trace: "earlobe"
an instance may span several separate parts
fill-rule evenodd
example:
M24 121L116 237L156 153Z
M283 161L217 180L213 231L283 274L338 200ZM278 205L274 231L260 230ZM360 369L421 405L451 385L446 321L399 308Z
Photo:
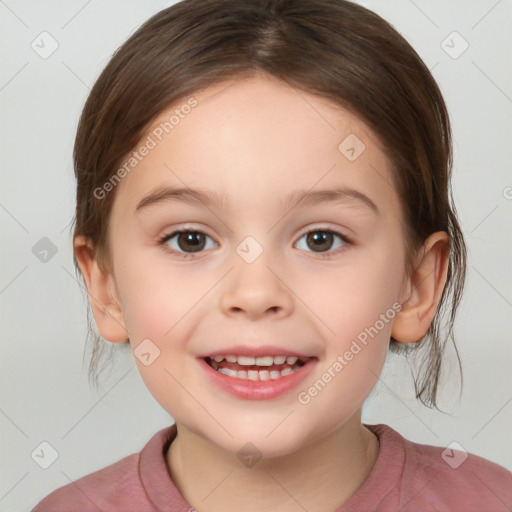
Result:
M449 247L450 241L446 232L435 232L425 242L424 247L414 271L405 284L407 291L402 309L395 317L391 333L392 338L400 342L406 343L419 341L425 335L431 324L435 314L446 283L449 259Z
M126 327L121 307L116 296L116 289L114 280L112 274L103 270L99 267L94 254L94 249L89 239L83 236L77 236L74 241L74 253L83 275L97 327L99 333L105 340L116 343L126 341L129 337Z

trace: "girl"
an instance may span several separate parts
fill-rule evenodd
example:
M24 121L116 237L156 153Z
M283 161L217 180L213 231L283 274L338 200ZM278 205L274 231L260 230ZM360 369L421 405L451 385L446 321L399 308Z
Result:
M451 197L451 133L446 107L434 79L413 49L389 24L371 11L345 0L184 0L150 18L116 53L93 87L82 114L75 142L75 170L78 184L74 245L75 263L85 281L98 331L106 341L129 344L145 385L176 423L154 435L142 450L53 492L36 506L35 511L262 511L503 511L512 509L512 473L494 463L451 447L445 449L410 442L388 426L362 424L362 405L377 382L388 352L422 351L428 357L416 379L416 396L425 404L435 407L443 350L452 330L465 279L466 249ZM447 333L440 333L440 313L451 303ZM94 372L100 354L98 337L91 367Z

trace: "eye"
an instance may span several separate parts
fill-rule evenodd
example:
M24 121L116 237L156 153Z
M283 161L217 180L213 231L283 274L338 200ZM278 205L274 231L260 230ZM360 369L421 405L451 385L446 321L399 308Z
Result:
M212 240L214 248L217 244L210 237L201 231L193 230L180 230L164 236L158 240L160 245L166 245L173 252L178 253L179 256L185 257L190 256L194 253L202 251L212 247L204 247L207 245L205 238Z
M352 243L350 239L344 235L331 229L324 229L318 228L309 231L302 236L299 241L305 238L306 245L312 247L312 252L318 253L322 257L330 257L333 252L340 252L331 250L332 249L337 249L343 247ZM332 247L337 237L340 241L336 247ZM303 246L298 248L303 249Z
M194 257L194 253L198 253L204 250L219 246L211 238L202 231L194 230L177 230L171 233L163 235L158 241L159 245L164 246L164 249L169 251L185 259ZM312 248L312 252L317 253L320 257L325 258L331 257L332 253L337 253L336 249L344 250L345 246L352 244L351 240L343 234L330 229L317 228L306 232L299 240L305 239L306 245ZM207 239L212 240L212 245L207 247ZM339 240L338 245L335 244L336 238ZM298 248L305 250L302 246Z

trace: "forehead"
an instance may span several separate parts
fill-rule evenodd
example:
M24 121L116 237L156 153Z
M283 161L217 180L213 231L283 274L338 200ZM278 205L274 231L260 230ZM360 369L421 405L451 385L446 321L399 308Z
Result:
M263 200L271 202L274 198L282 203L282 196L293 189L324 188L343 186L357 188L369 196L379 196L376 201L384 207L395 205L397 197L393 188L389 162L377 138L364 122L338 105L324 98L304 92L276 79L264 75L218 83L180 100L160 114L151 124L138 147L150 138L154 146L119 185L117 193L133 213L139 199L157 186L166 185L214 190L231 200L238 200L241 206L261 206ZM187 105L196 104L193 108L183 108Z

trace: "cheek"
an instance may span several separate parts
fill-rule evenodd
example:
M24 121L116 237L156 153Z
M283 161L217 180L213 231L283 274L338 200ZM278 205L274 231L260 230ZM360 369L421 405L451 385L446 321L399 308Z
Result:
M313 395L320 392L326 400L316 400L306 392L305 401L315 401L313 408L321 408L323 403L340 403L339 414L360 407L375 385L386 359L393 320L400 306L397 301L403 273L401 255L395 252L391 243L376 245L371 250L358 252L350 262L331 273L311 275L302 281L301 288L307 298L306 303L320 318L319 324L325 344L325 353L320 370L320 379L314 384Z
M124 318L130 337L130 343L139 372L149 390L165 409L169 410L169 404L165 401L183 392L179 384L190 380L190 372L195 370L195 362L193 350L189 345L189 341L211 305L211 298L208 294L218 280L218 272L207 270L200 271L184 265L182 269L175 263L168 264L165 258L152 254L145 257L128 256L119 261L117 268L119 272L118 285L122 301ZM151 362L147 365L136 356L144 347L143 354L148 351L151 355Z
M384 337L391 332L392 320L396 313L397 302L402 280L402 262L400 256L385 246L376 247L372 250L355 252L337 268L333 266L329 271L310 273L305 273L300 282L299 292L304 299L304 303L318 315L326 340L335 340L336 348L340 350L367 329L375 325ZM384 325L381 320L384 314Z
M153 259L151 263L125 259L122 277L118 281L123 300L123 313L130 337L130 344L139 373L149 391L165 410L176 412L176 398L183 395L182 384L188 382L191 362L185 357L192 327L198 321L196 307L200 299L207 291L206 284L201 285L200 280L184 278L183 272L176 271L176 267L171 271L169 265L162 264ZM150 353L148 358L139 357L139 354Z
M187 316L205 293L208 284L192 272L184 273L176 263L166 264L165 257L143 257L135 255L126 257L119 261L117 282L122 301L123 314L128 331L135 342L145 338L154 338L158 340L165 340L170 337L176 339L174 335L175 327L183 318Z
M319 311L322 321L328 328L322 328L325 342L325 351L316 379L308 383L309 388L303 389L304 394L299 399L299 403L311 405L310 414L322 414L325 408L337 404L333 419L335 423L360 407L376 385L387 355L392 324L396 314L397 279L391 277L391 272L386 272L386 264L377 265L374 258L370 264L359 267L351 266L350 271L338 273L339 284L331 283L329 294L325 294L322 300L311 306L315 311Z

